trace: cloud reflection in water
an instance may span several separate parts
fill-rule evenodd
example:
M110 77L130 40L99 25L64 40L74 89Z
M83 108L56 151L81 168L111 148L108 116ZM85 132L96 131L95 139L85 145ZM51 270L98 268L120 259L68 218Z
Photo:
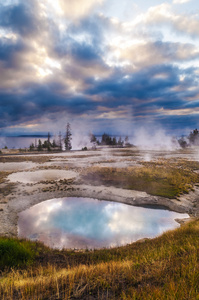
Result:
M18 226L19 236L39 240L51 247L58 248L96 248L117 246L129 243L145 237L154 237L162 233L167 230L175 228L179 226L174 220L176 218L187 218L188 214L182 214L160 209L153 209L131 206L123 204L86 198L61 198L59 199L54 199L42 202L19 214L19 219Z

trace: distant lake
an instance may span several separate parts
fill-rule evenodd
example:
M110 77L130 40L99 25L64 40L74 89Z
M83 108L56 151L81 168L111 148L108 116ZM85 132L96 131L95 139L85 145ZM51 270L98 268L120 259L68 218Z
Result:
M39 139L43 142L42 143L49 137L45 136L38 137L36 136L18 136L10 137L12 136L6 137L0 136L0 149L5 147L5 145L9 149L29 148L29 147L32 143L38 145L38 141ZM75 149L76 150L81 149L89 144L90 139L89 136L80 136L79 136L77 141L77 139L73 137L72 143L73 149L74 150ZM50 141L52 142L55 137L56 142L57 140L58 142L58 136L53 136L52 134ZM101 140L102 136L97 136L97 138L100 142ZM116 136L117 140L119 137L120 136ZM122 137L123 141L125 137Z
M38 240L51 247L60 249L64 248L91 249L98 248L119 246L128 244L142 238L152 238L162 234L165 231L179 227L179 224L174 220L177 218L188 218L188 214L181 214L163 209L156 209L131 206L124 204L87 198L74 198L63 198L48 200L34 206L29 209L24 211L19 214L18 227L18 233L19 237L24 237L33 240Z
M38 144L38 140L40 139L43 143L46 139L47 141L47 137L31 137L27 136L29 137L0 137L0 148L4 148L6 146L10 149L28 148L32 143L35 144L35 143Z

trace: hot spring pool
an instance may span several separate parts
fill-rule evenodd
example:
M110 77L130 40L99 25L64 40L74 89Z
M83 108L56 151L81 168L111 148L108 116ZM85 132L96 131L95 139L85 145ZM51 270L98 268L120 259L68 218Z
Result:
M34 206L20 213L18 223L18 233L19 237L24 237L33 240L38 240L51 247L60 249L64 248L89 249L119 246L130 243L142 238L152 238L157 236L168 230L173 229L180 226L174 219L189 218L188 214L182 214L163 209L137 207L124 204L87 198L60 198L48 200Z

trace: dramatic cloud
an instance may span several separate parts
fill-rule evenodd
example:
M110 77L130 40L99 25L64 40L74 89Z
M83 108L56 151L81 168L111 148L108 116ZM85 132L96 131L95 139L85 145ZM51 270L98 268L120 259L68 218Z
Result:
M194 9L197 5L197 0L187 1L174 0L172 4L161 2L157 5L155 0L141 5L138 1L134 1L134 5L128 0L116 5L110 0L65 1L35 0L21 1L9 0L0 5L0 125L2 133L51 131L56 133L64 128L66 122L70 121L72 126L79 127L98 133L106 131L111 133L130 134L140 126L160 126L169 132L176 130L176 135L199 125L198 117L199 111L199 14Z

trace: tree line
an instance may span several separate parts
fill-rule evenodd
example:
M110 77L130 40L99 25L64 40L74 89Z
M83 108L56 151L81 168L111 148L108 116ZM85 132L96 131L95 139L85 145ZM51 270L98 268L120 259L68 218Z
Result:
M130 137L126 136L123 141L121 137L121 136L117 139L115 136L113 137L110 135L106 133L105 132L102 136L101 141L99 141L94 134L91 134L90 138L90 142L94 144L95 145L102 145L114 146L121 147L126 146L124 147L132 146L129 142L129 138Z
M63 138L61 132L59 132L58 139L54 138L52 142L51 141L51 136L49 132L48 135L47 140L46 140L42 142L40 138L37 143L37 141L36 141L29 146L29 150L32 151L62 151L64 147L66 151L68 151L72 149L72 143L71 145L72 138L72 134L71 127L70 123L67 123L66 128L65 136ZM100 145L104 146L104 145L116 147L128 147L132 146L129 142L129 137L127 136L123 139L122 140L121 136L117 139L116 137L112 137L112 136L106 133L104 133L101 138L101 140L97 139L97 138L94 134L90 134L90 142L94 150L98 144L99 147ZM87 150L87 146L81 149L83 150Z
M183 148L186 148L192 146L199 146L199 132L196 127L196 129L195 129L189 133L189 135L185 138L186 137L181 137L178 141L179 145Z
M72 138L71 127L70 123L67 123L65 137L62 138L62 134L59 131L58 140L55 139L54 138L52 143L50 140L51 137L49 131L48 134L48 138L42 143L43 142L39 139L37 144L37 141L35 141L35 145L33 142L29 147L29 150L32 151L62 151L63 145L64 144L66 152L72 149L72 145L71 142Z
M49 132L48 135L47 140L46 140L42 143L43 142L39 139L35 144L32 143L29 148L30 151L62 151L63 149L63 144L66 151L68 151L72 149L72 143L71 145L72 138L72 134L71 127L70 123L67 123L66 128L65 136L63 138L61 132L59 132L58 139L53 139L52 143L50 139L51 137ZM98 146L104 146L104 145L116 147L129 147L133 146L129 141L129 137L127 136L122 140L121 135L118 139L114 136L112 136L106 133L104 133L101 138L101 140L97 139L97 138L94 134L90 134L90 143L92 144L92 148L95 149L97 145ZM178 140L179 145L183 148L186 148L192 146L199 146L199 131L196 129L192 130L187 137L183 137L183 136L179 139ZM83 150L87 150L87 146L81 149Z

